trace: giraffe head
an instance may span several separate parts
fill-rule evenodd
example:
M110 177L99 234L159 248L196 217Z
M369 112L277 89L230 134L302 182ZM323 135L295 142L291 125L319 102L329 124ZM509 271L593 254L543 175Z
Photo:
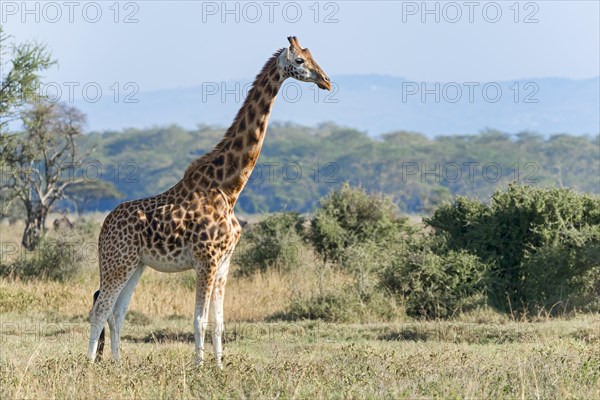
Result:
M321 89L331 90L331 83L329 78L313 58L308 48L302 48L295 36L290 36L288 40L290 44L289 48L285 48L279 57L279 67L283 72L285 77L291 77L304 82L313 82Z

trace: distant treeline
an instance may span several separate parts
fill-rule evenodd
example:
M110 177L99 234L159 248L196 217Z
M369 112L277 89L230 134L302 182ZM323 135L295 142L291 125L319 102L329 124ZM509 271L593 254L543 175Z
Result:
M599 193L600 159L600 136L578 136L558 134L547 137L529 132L511 134L488 129L474 135L458 135L430 138L421 133L397 131L373 139L362 131L330 124L323 124L315 128L295 125L274 123L270 125L261 155L251 179L238 203L238 211L248 213L283 211L307 212L315 209L320 198L347 182L371 192L382 192L390 195L405 213L429 213L444 200L449 200L455 194L487 200L494 190L514 181L531 185L572 188L580 192ZM109 210L122 201L160 193L178 181L190 161L210 150L224 134L225 129L203 126L191 131L174 125L144 129L88 133L79 143L84 151L91 151L85 172L90 180L99 179L112 182L125 197L119 199L88 198L79 211Z

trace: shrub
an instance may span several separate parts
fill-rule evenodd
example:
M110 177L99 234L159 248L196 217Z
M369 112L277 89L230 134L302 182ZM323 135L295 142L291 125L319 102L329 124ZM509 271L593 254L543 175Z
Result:
M412 249L407 252L397 255L393 261L381 272L380 278L381 286L404 300L407 314L411 316L430 317L438 318L452 316L457 312L468 309L480 304L485 292L485 283L484 278L487 266L480 261L478 257L465 252L450 251L443 255L436 254L430 249Z
M374 291L378 289L379 282L378 275L391 261L391 256L393 251L398 251L398 249L393 250L391 244L387 243L376 243L368 241L368 242L354 244L346 248L341 251L342 260L339 262L343 269L351 273L354 278L355 289L361 297L367 296Z
M582 308L597 307L600 296L600 229L592 227L587 227L581 230L572 229L563 232L564 236L562 240L553 242L526 252L521 265L526 277L525 296L532 304L533 312L542 309L552 313L558 313L571 307Z
M77 245L65 238L54 238L44 237L34 251L21 253L18 258L8 264L0 264L0 276L10 277L14 277L22 279L43 279L64 281L74 276L80 269L83 263L83 254L80 250Z
M301 265L302 253L306 248L300 234L303 220L298 213L289 212L271 214L249 229L242 235L242 239L236 250L234 260L239 267L237 273L241 275L250 275L258 271L264 271L270 268L276 268L280 270L287 270Z
M489 217L490 211L489 207L475 199L471 199L462 196L458 196L453 203L446 203L437 208L434 212L432 217L424 219L425 223L435 228L438 233L442 233L448 247L455 250L467 249L472 251L477 254L482 255L488 254L487 246L488 242L486 238L482 237L482 233L486 231L486 224L489 223Z
M436 229L437 234L444 237L450 250L467 251L478 256L491 266L488 278L490 304L502 311L516 310L529 311L541 308L551 308L559 299L566 303L571 298L583 298L594 282L582 282L583 277L589 277L595 264L582 255L594 251L597 233L600 228L600 199L565 189L545 189L511 184L505 192L495 192L489 207L475 201L461 198L451 204L440 207L426 222ZM588 232L585 241L577 232Z
M398 241L402 232L408 228L407 219L400 216L397 206L387 197L375 195L370 195L358 188L352 188L346 183L341 189L330 194L321 201L321 207L316 211L311 224L311 240L316 250L326 259L337 261L343 260L344 249L354 245L369 242L390 245Z

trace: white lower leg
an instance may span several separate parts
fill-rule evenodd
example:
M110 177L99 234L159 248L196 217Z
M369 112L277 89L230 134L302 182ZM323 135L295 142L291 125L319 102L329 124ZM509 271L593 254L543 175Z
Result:
M196 363L198 365L202 365L204 360L204 349L205 333L207 325L207 312L201 309L199 313L197 309L195 313L194 323Z
M94 361L95 361L97 349L98 347L98 340L97 338L95 339L90 339L89 343L88 354L88 359L93 362Z
M90 323L90 336L88 352L88 357L91 361L95 361L98 347L100 334L105 324L95 323Z
M221 324L215 323L215 327L213 333L213 343L217 366L222 369L222 358L223 354L222 349L222 336L224 327L222 323Z
M122 289L113 308L113 313L109 319L111 340L111 347L112 355L115 360L120 360L120 339L125 320L125 317L135 289L141 276L145 269L146 266L140 265L132 275Z
M120 336L122 324L121 316L113 314L109 318L109 325L111 340L111 350L112 356L114 360L119 361L120 359Z
M212 339L217 366L222 369L222 358L223 354L222 347L222 337L224 333L223 310L223 293L221 288L215 287L213 296L211 302L211 312L214 323L214 328L212 334Z
M196 296L194 320L196 363L198 365L202 365L204 358L204 346L205 334L208 322L209 309L214 281L214 273L218 266L211 262L207 263L203 262L199 262L195 267L196 271Z

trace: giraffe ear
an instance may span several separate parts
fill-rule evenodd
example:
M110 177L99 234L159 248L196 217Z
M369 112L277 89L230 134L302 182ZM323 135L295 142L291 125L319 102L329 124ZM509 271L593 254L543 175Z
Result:
M291 57L290 51L286 48L285 47L279 57L280 59L281 60L286 61L290 61Z

